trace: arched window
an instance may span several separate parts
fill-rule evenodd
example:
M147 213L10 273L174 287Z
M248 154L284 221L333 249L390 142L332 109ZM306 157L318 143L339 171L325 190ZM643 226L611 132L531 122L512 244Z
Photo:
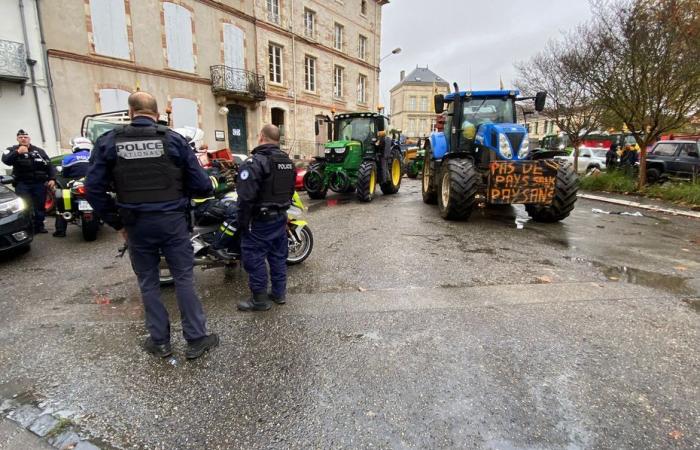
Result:
M174 98L171 103L172 105L172 128L179 128L188 126L191 127L198 127L199 120L198 119L198 107L197 102L186 98Z
M106 88L106 89L99 89L99 99L101 112L108 112L124 110L128 109L128 99L130 92L119 89Z
M163 4L164 12L168 67L174 69L189 72L195 72L195 67L193 49L192 20L191 14L189 10L179 5L169 2Z

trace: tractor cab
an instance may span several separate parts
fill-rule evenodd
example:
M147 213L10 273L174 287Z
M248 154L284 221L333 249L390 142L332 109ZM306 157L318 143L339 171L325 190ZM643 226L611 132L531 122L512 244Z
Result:
M434 158L441 158L448 154L468 153L480 165L486 165L493 160L522 160L528 158L530 149L527 128L516 123L516 101L534 98L536 110L540 111L544 105L546 93L538 93L536 97L521 98L518 90L495 90L491 91L464 91L435 96L436 113L445 113L445 124L443 132L436 132L430 135Z
M383 130L385 133L388 128L388 118L380 114L372 113L349 113L336 115L334 121L334 140L346 142L355 141L360 142L364 153L371 151L375 143L379 140L378 133Z

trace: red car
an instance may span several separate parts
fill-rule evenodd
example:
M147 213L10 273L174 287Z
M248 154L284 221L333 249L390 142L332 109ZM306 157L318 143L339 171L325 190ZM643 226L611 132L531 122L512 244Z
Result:
M295 189L297 191L301 191L305 190L304 187L304 182L303 180L306 173L307 172L306 168L296 168Z

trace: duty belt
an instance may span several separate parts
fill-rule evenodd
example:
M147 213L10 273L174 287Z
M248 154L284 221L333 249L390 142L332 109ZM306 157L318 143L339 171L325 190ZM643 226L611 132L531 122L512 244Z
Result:
M255 220L264 221L273 221L278 219L284 215L284 211L276 210L263 210L256 215Z

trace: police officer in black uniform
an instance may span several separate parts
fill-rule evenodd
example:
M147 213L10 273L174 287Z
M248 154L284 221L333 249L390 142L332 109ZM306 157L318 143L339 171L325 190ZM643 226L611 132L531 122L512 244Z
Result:
M288 245L286 229L287 213L294 193L295 173L292 160L279 147L280 131L276 126L268 124L263 127L259 136L259 145L252 152L252 158L247 159L241 167L237 186L238 198L238 217L241 234L241 257L244 268L249 276L249 287L252 292L252 298L239 302L238 308L243 311L262 311L271 309L271 300L278 304L285 304ZM266 262L269 263L271 291L268 295L268 273Z
M144 343L144 350L162 358L172 354L168 313L160 298L159 269L160 256L164 255L175 282L177 300L182 319L183 334L188 343L186 353L188 359L196 358L220 343L217 334L207 334L205 317L201 303L195 292L193 282L193 253L186 213L191 196L207 196L211 190L211 182L182 136L157 123L158 113L156 101L151 95L144 92L135 92L128 99L131 124L106 133L98 139L93 150L86 180L87 199L104 221L120 232L128 242L132 266L137 277L144 304L146 323L150 336ZM116 203L108 194L109 190L116 192Z
M6 148L2 156L2 162L13 167L14 184L16 193L32 204L34 215L34 233L48 233L44 226L46 193L46 186L53 189L55 185L56 170L51 164L50 159L44 150L31 144L30 136L21 128L17 133L18 145Z

